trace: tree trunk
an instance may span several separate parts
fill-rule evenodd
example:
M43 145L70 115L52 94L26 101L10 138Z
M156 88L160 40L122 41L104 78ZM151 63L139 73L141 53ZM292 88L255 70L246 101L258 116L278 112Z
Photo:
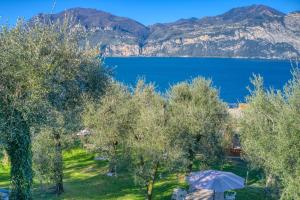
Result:
M115 176L117 176L117 148L118 142L114 142L113 145L113 155L111 159L110 158L109 168L109 172L113 174Z
M187 167L188 173L192 172L193 164L195 156L195 155L192 149L189 149L188 154L189 152L188 157L189 161L189 165Z
M12 129L13 130L9 131L10 134L8 142L7 152L10 158L11 164L11 168L10 172L11 178L11 188L10 199L24 200L28 200L32 199L31 191L32 181L32 162L31 141L30 130L27 124L24 120L21 113L14 111L10 124Z
M279 198L279 194L278 181L277 177L271 174L269 174L266 179L266 183L265 188L266 196L269 197L276 199Z
M152 196L153 186L153 181L150 181L147 186L147 200L152 200Z
M55 148L55 154L54 169L55 187L55 193L58 195L62 194L64 192L63 183L63 158L62 151L61 138L59 133L54 132Z
M159 163L156 163L154 167L152 178L152 180L150 180L147 186L147 200L152 200L153 189L157 174Z

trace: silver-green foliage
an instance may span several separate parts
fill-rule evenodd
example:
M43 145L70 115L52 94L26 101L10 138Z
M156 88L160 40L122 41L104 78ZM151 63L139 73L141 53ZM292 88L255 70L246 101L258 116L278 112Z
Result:
M133 115L134 117L133 108L131 105L131 96L128 89L124 86L118 83L112 83L107 89L105 94L99 102L91 102L87 103L85 111L83 115L84 125L92 134L87 141L87 147L97 153L101 156L108 159L110 164L110 171L114 173L120 160L124 158L127 151L127 139L132 130L132 123L134 122Z
M53 147L55 146L52 133L50 129L44 129L34 136L32 140L33 162L33 167L35 178L42 184L40 185L46 184L53 183L54 176L53 173L54 166L55 154L55 150Z
M36 22L29 25L21 21L14 27L2 26L0 31L0 125L1 143L5 146L10 158L12 164L11 171L11 185L12 189L11 196L12 199L30 199L31 195L30 190L32 182L31 163L31 131L38 132L41 126L51 126L58 123L56 119L50 116L55 116L57 111L64 116L63 123L65 130L69 130L74 127L78 127L79 121L77 117L83 102L83 96L90 98L96 98L103 93L108 78L106 73L101 66L101 60L98 56L97 49L90 48L82 43L82 36L79 31L73 31L67 20L62 24L46 25L40 22ZM58 131L55 130L56 146L58 154L62 158ZM61 164L59 173L62 173L62 169ZM62 177L60 181L62 184Z
M168 94L170 115L169 126L174 142L181 146L190 162L188 168L192 171L192 165L197 153L201 158L202 165L209 165L215 162L222 160L223 155L223 135L228 117L226 104L220 100L218 90L213 87L211 81L199 77L192 80L192 82L187 82L179 83L171 88Z
M36 34L32 34L31 30L27 29L21 21L13 29L6 26L1 27L0 34L0 123L0 129L1 137L8 153L12 164L11 171L11 178L12 188L11 199L31 199L31 194L30 190L32 182L31 161L31 145L30 128L41 121L44 117L43 114L47 108L47 104L45 99L47 91L44 81L47 76L48 65L44 61L40 51L46 42L39 37L40 29L33 29Z
M147 190L147 198L151 200L153 187L156 179L158 178L158 172L159 168L163 167L170 170L176 168L175 163L183 160L181 150L171 143L168 130L168 118L167 101L160 94L156 93L153 85L144 83L144 81L139 81L135 89L132 93L125 87L117 83L113 83L108 89L106 93L98 103L93 102L86 105L86 109L83 116L85 127L89 129L91 134L86 145L101 155L109 158L110 170L114 171L115 167L122 163L120 162L126 159L127 169L129 169L135 177L136 183Z
M144 81L139 81L133 95L133 100L136 111L136 121L134 125L133 132L129 138L129 146L131 153L133 171L136 178L136 182L141 186L147 188L147 199L151 199L154 184L158 177L158 173L160 168L171 170L175 167L181 167L173 165L185 159L184 158L181 149L176 145L171 143L171 138L168 129L168 123L169 117L167 107L167 101L159 94L155 92L155 87L151 84L145 84Z
M266 173L275 177L280 183L282 187L281 195L281 199L300 199L300 194L299 190L300 186L299 182L300 178L300 76L299 72L295 70L293 78L285 87L283 90L265 90L263 86L263 79L260 77L254 77L253 81L254 89L248 99L249 106L244 113L240 124L241 128L240 132L243 151L245 152L245 157L254 164L263 169Z

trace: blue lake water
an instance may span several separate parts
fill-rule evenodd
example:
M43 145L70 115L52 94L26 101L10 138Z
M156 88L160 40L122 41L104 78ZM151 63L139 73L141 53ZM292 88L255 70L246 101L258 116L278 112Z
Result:
M245 98L244 97L249 94L246 86L250 86L250 78L254 74L259 74L264 77L265 86L277 89L282 88L287 81L291 78L291 66L290 61L269 60L251 59L239 59L217 58L157 58L132 57L128 58L106 58L105 61L106 66L113 68L113 72L115 79L123 82L126 84L134 86L139 77L145 78L147 82L155 82L158 91L163 92L167 91L170 86L181 81L190 80L195 77L200 76L212 79L213 85L219 89L221 98L228 103L244 102Z

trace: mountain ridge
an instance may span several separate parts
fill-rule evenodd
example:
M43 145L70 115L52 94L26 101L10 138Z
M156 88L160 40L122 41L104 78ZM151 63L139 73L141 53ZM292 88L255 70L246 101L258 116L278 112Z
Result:
M300 56L300 13L296 11L287 14L264 5L253 5L249 6L234 8L220 15L198 18L180 19L174 22L166 23L157 23L152 25L146 26L139 22L126 17L122 17L116 16L110 13L88 8L74 8L66 10L56 14L39 14L30 20L54 21L61 20L67 15L72 16L75 20L76 24L80 24L88 34L88 40L94 45L99 44L102 53L106 56L153 56L216 57L234 57L257 58L270 58L287 59Z

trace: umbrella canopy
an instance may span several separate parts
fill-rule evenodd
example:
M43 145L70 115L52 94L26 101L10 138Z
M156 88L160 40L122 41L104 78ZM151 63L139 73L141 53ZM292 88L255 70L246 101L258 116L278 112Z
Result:
M213 170L205 170L207 171L193 172L191 173L188 178L188 182L190 186L194 189L204 189L213 190L216 192L223 192L228 190L244 188L244 184L245 180L241 177L234 174L230 172L219 171Z

